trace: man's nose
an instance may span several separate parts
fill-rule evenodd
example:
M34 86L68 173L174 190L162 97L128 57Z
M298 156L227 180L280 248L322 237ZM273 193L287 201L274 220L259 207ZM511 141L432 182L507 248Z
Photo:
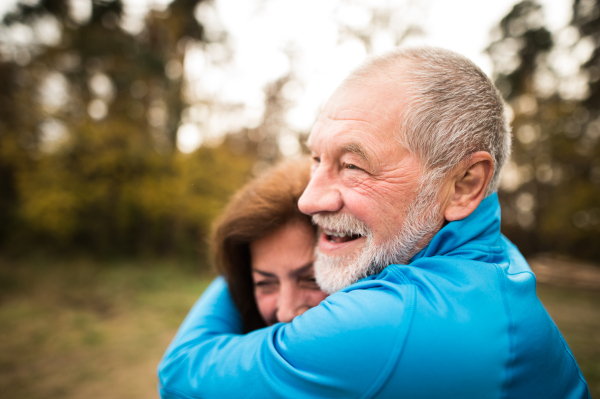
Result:
M342 206L342 198L336 184L335 177L331 175L329 168L321 164L316 167L313 171L309 183L298 202L298 206L300 211L308 215L312 215L324 212L336 212L340 210Z
M283 287L282 285L278 300L278 306L276 316L278 322L290 322L297 316L305 312L308 308L303 300L302 290L295 287Z

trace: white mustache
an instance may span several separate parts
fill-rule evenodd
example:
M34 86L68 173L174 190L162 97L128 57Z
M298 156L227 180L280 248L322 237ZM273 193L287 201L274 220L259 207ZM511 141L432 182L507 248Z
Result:
M348 214L317 214L312 217L313 222L321 228L321 229L335 232L336 234L349 235L359 235L367 237L373 236L371 230L361 221L352 215Z

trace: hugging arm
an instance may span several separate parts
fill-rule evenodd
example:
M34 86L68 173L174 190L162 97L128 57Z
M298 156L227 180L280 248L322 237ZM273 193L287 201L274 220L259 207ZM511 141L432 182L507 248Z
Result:
M241 336L241 322L223 279L219 278L213 282L190 312L164 356L159 367L159 389L163 399L228 397L245 398L280 397L365 397L375 395L394 368L398 357L393 352L401 350L407 332L399 325L412 311L412 305L401 308L395 321L389 322L389 314L378 313L377 309L389 309L389 306L364 306L389 301L410 303L414 298L413 287L405 286L405 291L399 293L396 288L369 282L359 284L360 289L334 294L290 323L281 323Z

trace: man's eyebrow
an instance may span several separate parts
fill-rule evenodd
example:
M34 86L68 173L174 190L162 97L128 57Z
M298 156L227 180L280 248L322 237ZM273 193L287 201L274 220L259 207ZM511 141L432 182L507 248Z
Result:
M355 142L351 142L341 146L342 151L353 153L359 156L365 160L365 161L370 162L370 158L367 154L359 144Z

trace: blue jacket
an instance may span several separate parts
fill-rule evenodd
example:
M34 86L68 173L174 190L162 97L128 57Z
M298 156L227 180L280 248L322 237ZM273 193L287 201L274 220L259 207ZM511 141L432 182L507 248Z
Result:
M240 319L222 278L216 279L192 309L164 356L159 366L159 388L162 398L311 398L315 397L366 398L545 398L591 398L586 383L565 341L536 296L535 277L516 247L500 234L500 210L496 194L486 198L467 219L449 223L438 232L427 247L411 259L409 265L391 265L379 274L368 277L334 294L290 323L280 323L242 336Z

